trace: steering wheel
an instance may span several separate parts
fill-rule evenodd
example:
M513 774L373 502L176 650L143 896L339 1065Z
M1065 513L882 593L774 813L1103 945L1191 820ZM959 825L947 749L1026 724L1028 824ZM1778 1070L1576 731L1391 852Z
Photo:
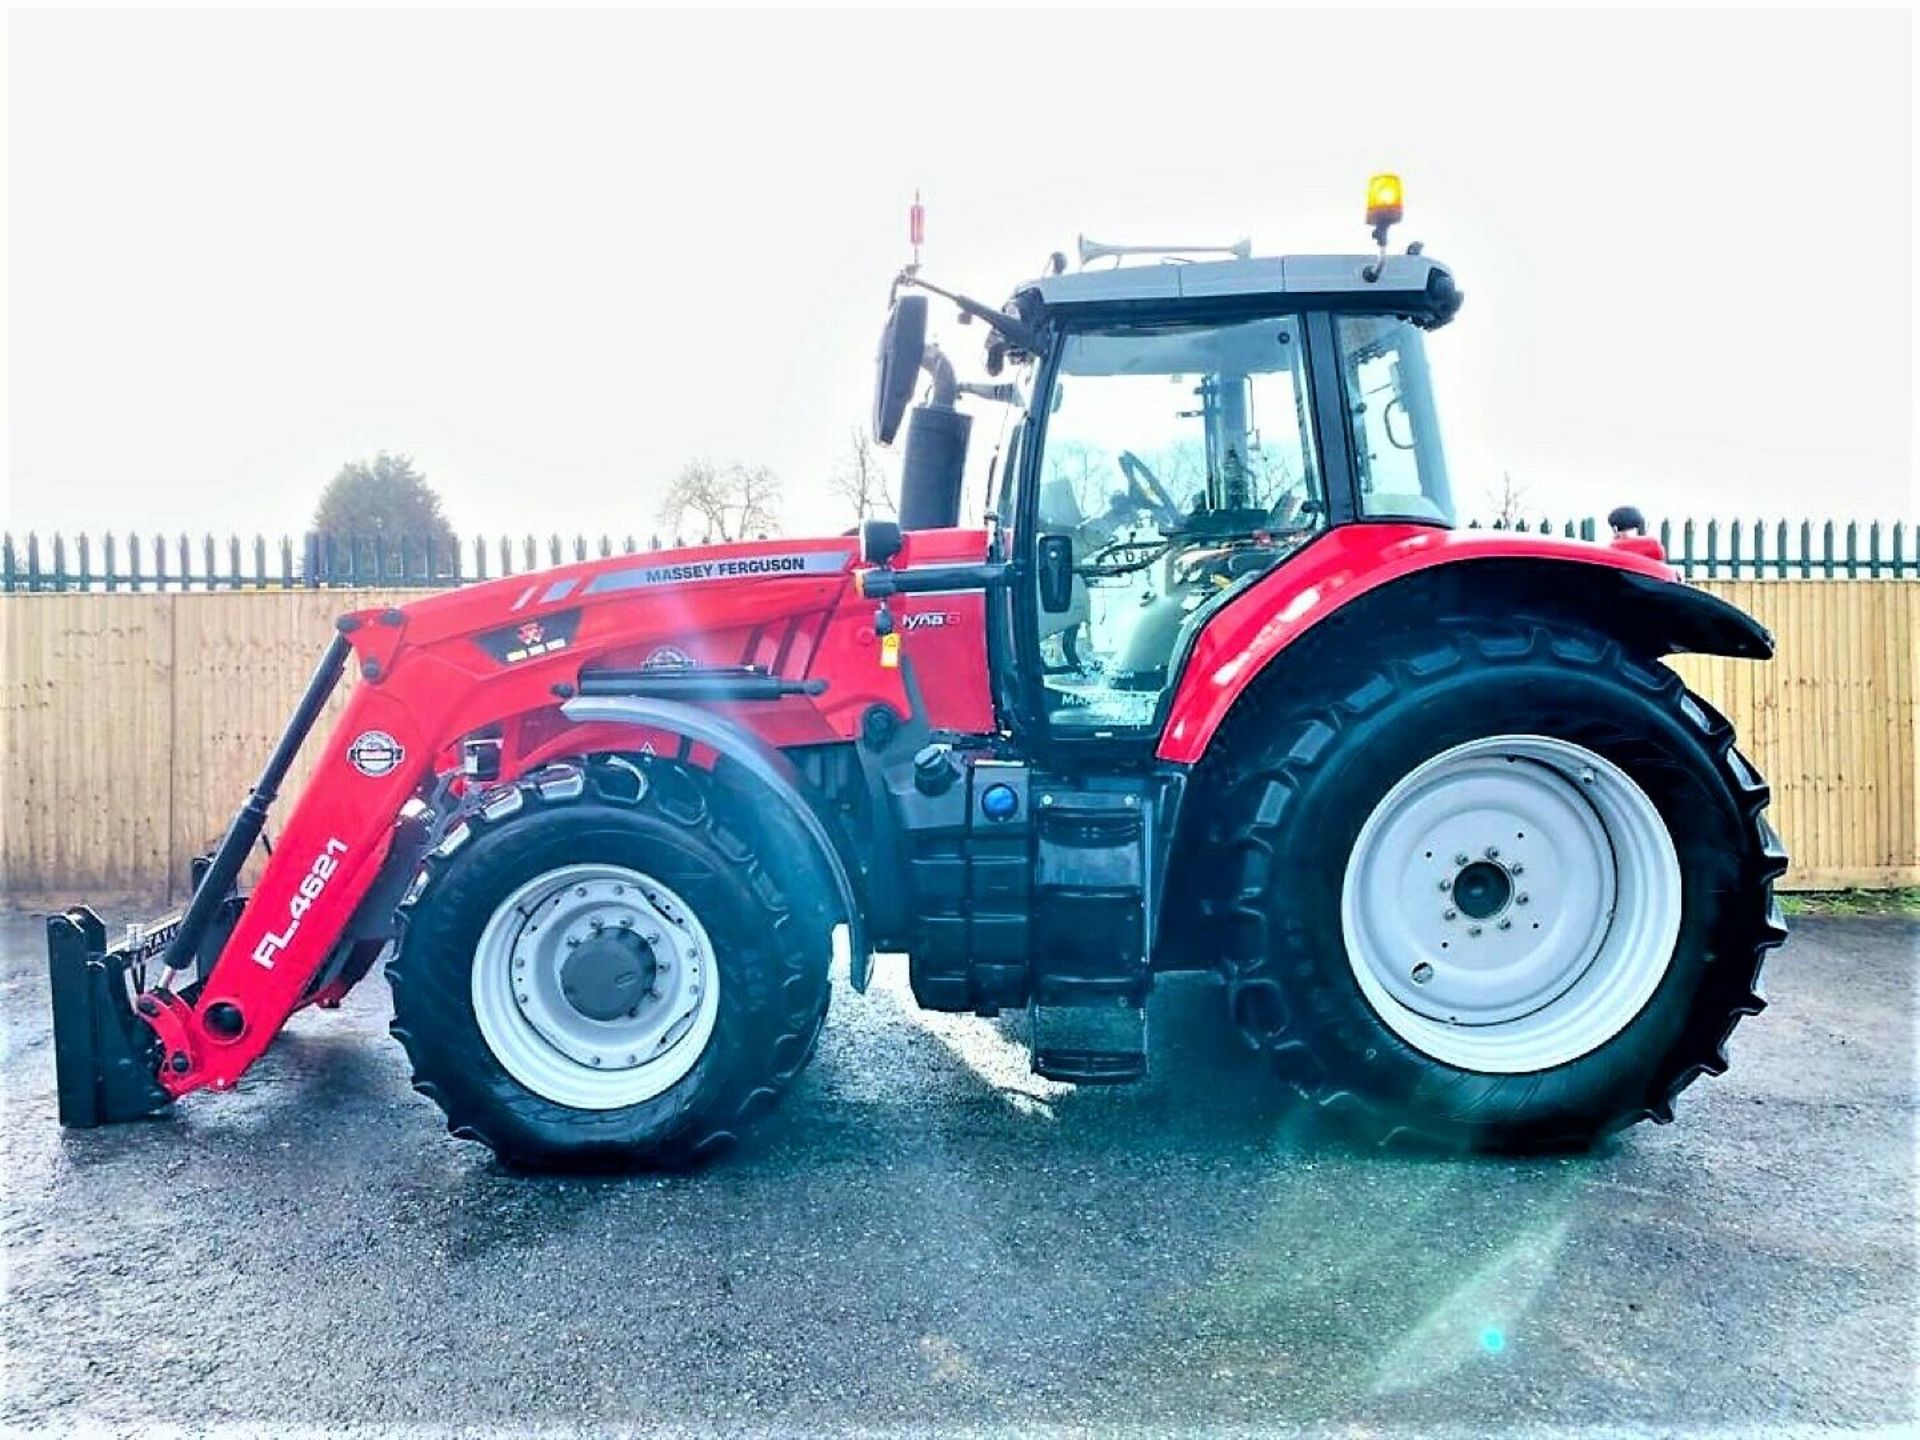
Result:
M1115 578L1146 569L1168 553L1174 542L1164 538L1143 540L1130 537L1112 538L1075 567L1075 573L1087 580Z
M1132 451L1121 451L1118 457L1118 464L1130 487L1149 505L1163 531L1177 530L1184 526L1186 517L1174 503L1150 468Z

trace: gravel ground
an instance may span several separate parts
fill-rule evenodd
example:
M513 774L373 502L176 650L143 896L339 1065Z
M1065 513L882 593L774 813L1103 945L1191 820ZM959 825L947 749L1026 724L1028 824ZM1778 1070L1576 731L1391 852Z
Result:
M698 1175L597 1180L517 1177L444 1133L386 1034L387 988L373 978L335 1015L302 1015L237 1093L194 1097L157 1121L75 1134L55 1127L40 921L12 914L0 921L0 1223L7 1238L0 1427L328 1429L558 1425L588 1429L1073 1431L1322 1428L1345 1434L1574 1428L1634 1432L1906 1427L1915 1417L1915 964L1920 925L1900 920L1805 919L1768 971L1774 1008L1739 1031L1731 1074L1690 1089L1672 1127L1640 1127L1593 1156L1519 1162L1399 1153L1345 1144L1286 1103L1252 1057L1225 1043L1212 987L1169 985L1155 1001L1153 1078L1132 1090L1078 1091L1027 1077L1004 1024L916 1015L902 987L840 994L818 1059L763 1137Z

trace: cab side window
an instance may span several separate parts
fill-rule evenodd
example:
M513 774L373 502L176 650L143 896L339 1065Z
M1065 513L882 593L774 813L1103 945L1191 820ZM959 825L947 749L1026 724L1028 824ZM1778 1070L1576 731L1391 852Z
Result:
M1361 514L1374 518L1397 517L1453 523L1454 513L1421 332L1407 320L1390 316L1343 316L1336 321Z

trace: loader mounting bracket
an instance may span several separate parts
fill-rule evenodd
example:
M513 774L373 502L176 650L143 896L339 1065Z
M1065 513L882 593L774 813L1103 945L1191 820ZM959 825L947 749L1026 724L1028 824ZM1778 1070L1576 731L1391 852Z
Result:
M179 1036L179 1017L197 996L246 901L244 893L232 888L207 910L208 920L191 952L174 955L189 913L179 911L130 935L122 944L108 947L106 924L84 904L48 918L48 951L59 1120L67 1127L87 1128L151 1115L174 1098L158 1081L159 1068L169 1059L166 1035ZM202 888L211 865L203 857L192 864L195 892ZM147 990L149 971L159 967L158 989ZM167 969L171 959L182 961L182 968Z
M157 1035L134 1012L128 972L139 959L124 949L107 950L105 925L90 908L78 906L48 919L49 957L59 1120L65 1126L84 1128L147 1116L165 1107L171 1098L155 1078L161 1050Z

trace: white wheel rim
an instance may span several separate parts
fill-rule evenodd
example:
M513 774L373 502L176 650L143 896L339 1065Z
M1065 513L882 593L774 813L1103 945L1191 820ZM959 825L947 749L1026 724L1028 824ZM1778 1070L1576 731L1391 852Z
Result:
M690 1073L711 1039L718 1011L719 977L712 944L694 911L676 893L640 872L613 865L583 864L549 870L519 887L498 906L480 935L472 972L472 1001L480 1031L495 1058L514 1080L541 1097L573 1109L606 1110L638 1104L666 1091ZM632 1008L602 1019L583 1011L569 995L568 959L589 944L606 948L610 938L639 958L637 974L651 968L651 985L637 991Z
M1549 1069L1591 1053L1626 1028L1656 990L1673 956L1681 918L1681 877L1673 840L1653 803L1623 770L1583 746L1548 737L1511 734L1451 747L1404 776L1377 804L1356 837L1342 884L1342 927L1348 962L1368 1003L1396 1035L1435 1060L1478 1073L1525 1073Z

